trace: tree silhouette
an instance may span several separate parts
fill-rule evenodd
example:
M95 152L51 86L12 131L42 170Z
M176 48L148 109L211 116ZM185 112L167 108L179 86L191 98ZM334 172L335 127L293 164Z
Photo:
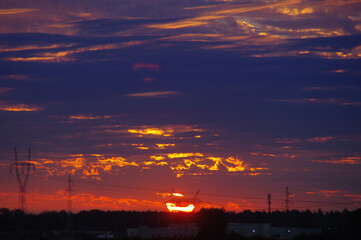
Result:
M212 208L210 209L201 209L199 213L199 228L198 237L199 239L220 240L224 238L225 232L227 225L227 220L226 215L224 209Z

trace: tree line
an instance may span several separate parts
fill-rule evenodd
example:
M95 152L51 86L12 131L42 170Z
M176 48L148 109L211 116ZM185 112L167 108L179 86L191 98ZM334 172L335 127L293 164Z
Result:
M66 231L69 225L69 220L71 220L71 227L73 231L99 231L126 232L127 228L142 226L153 227L160 227L172 224L199 223L199 235L205 235L205 239L210 239L218 234L223 234L228 222L245 223L270 223L275 227L320 228L330 236L351 237L358 236L354 239L361 239L361 208L350 212L346 209L343 211L336 211L324 212L320 210L315 212L294 210L290 211L275 211L270 213L257 211L253 212L248 210L241 212L227 212L222 209L201 209L200 211L192 213L175 213L151 211L107 211L97 210L81 211L70 215L64 211L49 211L36 214L30 213L25 214L22 210L11 210L3 207L0 211L0 232L7 232L18 231L20 227L22 231Z

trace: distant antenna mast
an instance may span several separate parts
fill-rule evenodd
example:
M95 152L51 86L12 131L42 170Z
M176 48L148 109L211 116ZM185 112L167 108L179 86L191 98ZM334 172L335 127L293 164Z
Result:
M68 239L70 240L71 238L72 221L71 217L72 209L72 196L74 192L73 188L72 190L72 185L73 181L71 179L71 174L69 171L68 176L68 188L66 190L68 194L67 208L68 216L68 222L67 226L68 230Z
M286 211L289 211L289 206L292 201L289 199L289 197L291 194L289 191L288 187L286 187L285 198L284 203L285 201L285 207Z
M271 212L271 199L272 195L269 193L267 196L268 211L269 215Z
M73 191L72 186L73 180L71 180L71 174L69 171L68 176L68 188L66 190L68 194L67 195L68 200L67 203L67 212L70 214L72 211L72 196L74 192L74 189Z
M15 168L15 171L18 183L19 191L19 199L18 208L24 212L26 212L26 189L30 173L31 173L31 169L33 170L32 173L34 176L35 172L35 165L31 163L31 150L29 147L28 156L28 161L24 161L20 162L18 160L17 154L17 150L18 149L14 148L15 157L15 161L11 165L10 170L10 174L12 174L12 169Z
M194 202L196 201L200 191L200 190L199 188L195 195L193 199L193 203Z

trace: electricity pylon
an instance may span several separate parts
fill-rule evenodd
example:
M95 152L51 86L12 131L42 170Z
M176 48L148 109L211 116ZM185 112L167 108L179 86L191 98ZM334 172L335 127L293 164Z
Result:
M28 156L28 161L18 161L17 153L17 149L15 148L14 147L15 158L15 162L11 164L10 169L10 174L12 174L12 169L15 168L15 171L18 183L19 191L19 199L18 208L24 212L26 212L26 189L29 177L31 173L31 168L33 176L35 173L35 166L31 161L31 150L29 147Z

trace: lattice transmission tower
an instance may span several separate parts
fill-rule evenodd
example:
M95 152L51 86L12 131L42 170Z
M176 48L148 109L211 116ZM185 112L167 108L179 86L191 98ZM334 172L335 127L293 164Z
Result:
M285 201L284 199L285 206L285 210L288 211L289 211L290 204L293 204L293 201L289 198L291 194L289 191L288 187L286 187L285 196Z
M35 175L35 166L31 161L31 150L29 147L28 154L28 161L18 161L17 150L18 149L14 148L15 158L14 163L11 164L10 169L10 174L12 174L14 167L18 183L19 193L19 197L18 208L24 212L26 212L27 207L26 202L26 190L28 181L31 174Z

